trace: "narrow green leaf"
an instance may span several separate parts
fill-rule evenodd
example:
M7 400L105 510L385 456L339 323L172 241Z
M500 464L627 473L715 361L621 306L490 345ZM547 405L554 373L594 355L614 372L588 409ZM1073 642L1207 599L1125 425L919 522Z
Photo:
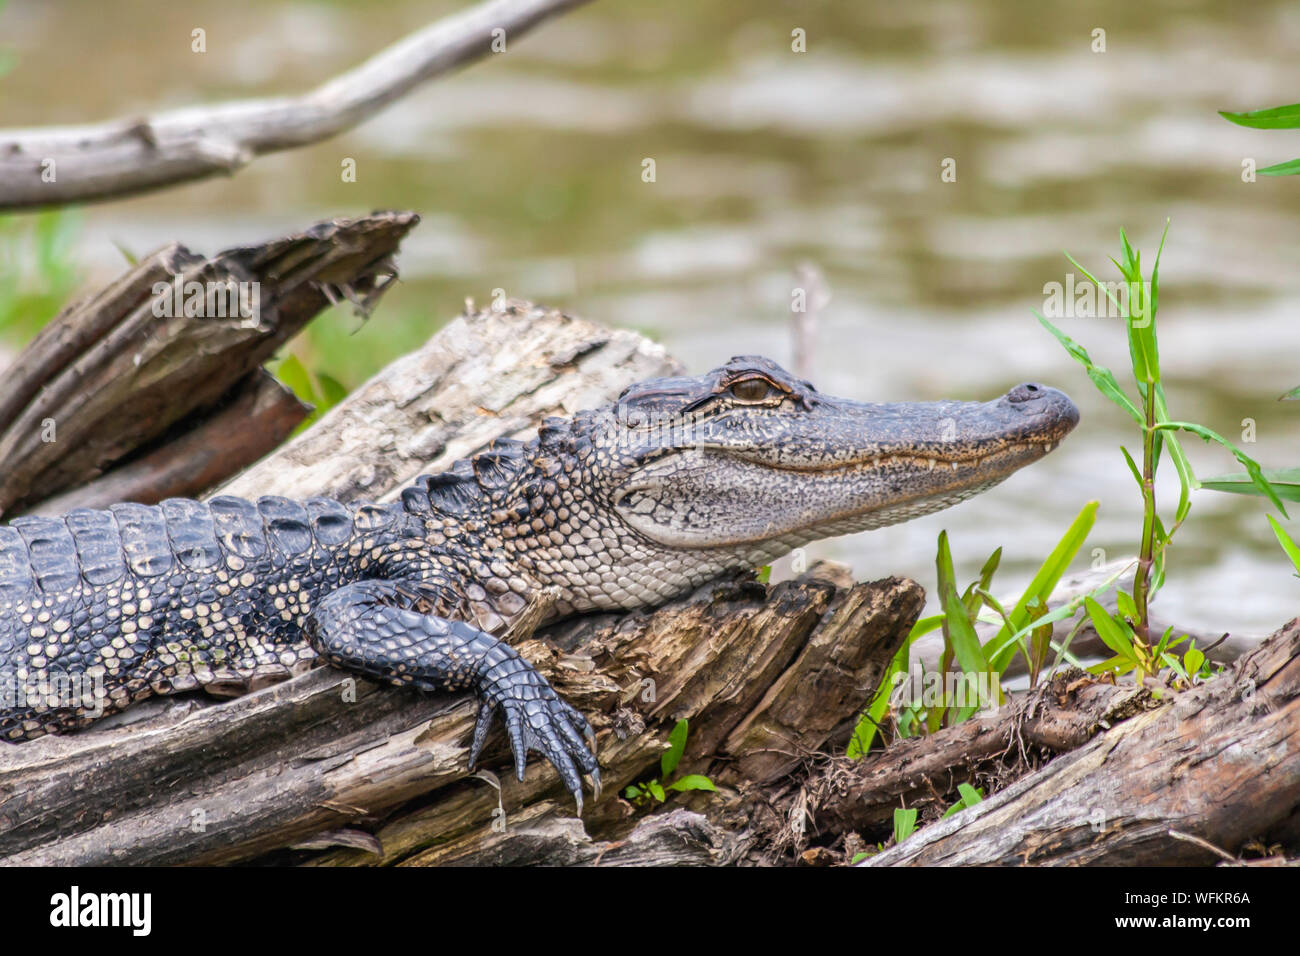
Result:
M1054 628L1051 622L1034 627L1031 633L1031 653L1029 658L1030 680L1030 687L1037 686L1042 667L1046 660ZM1031 620L1035 622L1039 621L1049 613L1047 605L1035 604L1030 612Z
M1156 254L1152 269L1150 284L1151 306L1151 313L1153 318L1158 312L1159 269L1164 247L1172 220L1167 218L1165 227Z
M1087 668L1087 672L1094 675L1101 675L1107 673L1111 673L1117 676L1122 676L1133 670L1136 666L1136 661L1130 657L1117 655Z
M1279 543L1295 567L1298 575L1300 575L1300 549L1278 522L1269 514L1267 517Z
M940 532L936 561L940 602L945 613L943 628L946 646L951 649L963 672L969 674L989 673L989 666L973 626L969 611L957 594L953 565L946 532ZM978 708L969 705L959 710L958 721L962 720ZM939 729L935 725L931 725L931 730Z
M918 638L939 628L943 621L943 615L936 615L918 620L892 659L866 711L861 715L845 754L851 759L857 759L868 753L888 709L896 675L907 672L911 646Z
M1222 436L1207 427L1194 423L1175 421L1157 423L1156 428L1165 430L1174 429L1192 432L1207 441L1213 441L1230 451L1245 468L1255 486L1265 494L1285 517L1288 515L1280 497L1263 473L1259 464Z
M1263 496L1264 492L1256 486L1248 473L1231 473L1203 479L1199 482L1200 487L1215 491ZM1280 498L1290 501L1300 501L1300 467L1286 469L1264 469L1263 474Z
M282 360L276 369L276 376L285 385L303 402L314 406L319 400L309 374L306 369L296 355L291 354Z
M325 373L317 373L316 378L321 390L322 404L318 411L322 413L342 401L348 394L347 388L335 378Z
M1299 386L1279 396L1278 401L1300 401L1300 386Z
M1248 128L1269 129L1295 128L1300 127L1300 104L1292 104L1273 108L1244 112L1219 111L1220 115L1229 121Z
M1121 446L1121 451L1130 470L1140 490L1143 485L1143 478L1139 469L1131 455L1124 446Z
M1300 158L1293 160L1268 166L1257 170L1258 175L1277 176L1287 176L1300 174Z
M976 805L982 801L983 796L980 791L968 783L962 783L958 785L959 797L958 801L944 812L943 818L949 817L960 811Z
M134 266L138 264L138 256L134 253L120 240L114 239L113 244L118 250L129 265Z
M667 778L677 767L684 752L689 731L688 719L680 719L675 725L669 736L669 747L661 756L661 776Z
M1084 367L1089 377L1100 392L1126 412L1141 426L1145 423L1143 415L1123 391L1112 373L1109 369L1095 364L1086 349L1072 339L1037 312L1033 312L1041 324L1054 335L1070 355Z
M1096 519L1097 501L1092 501L1083 507L1056 546L1044 561L1010 614L1012 624L1019 630L1030 623L1027 608L1030 601L1036 598L1040 603L1047 604L1055 587L1084 542ZM1009 639L1012 635L1006 625L990 640L987 651L993 671L999 675L1004 671L1016 652L1016 644Z
M1115 308L1118 314L1123 312L1123 306L1110 289L1109 286L1102 282L1068 253L1064 252L1065 257L1090 281L1103 293L1104 293Z
M916 830L916 824L918 813L916 809L895 808L894 813L894 837L895 843L901 843L913 834Z
M1083 604L1084 596L1077 596L1073 599L1063 603L1037 621L1031 622L1012 635L1012 641L1018 642L1035 627L1058 622L1072 617ZM1096 600L1110 590L1124 573L1137 562L1133 561L1113 573L1088 595ZM992 640L986 646L986 654L991 649ZM1079 624L1083 623L1082 617ZM1060 660L1059 655L1056 664Z
M1115 620L1105 608L1091 598L1085 598L1085 607L1100 639L1116 656L1130 660L1133 659L1133 639L1126 626Z
M1126 591L1118 591L1116 595L1118 611L1131 621L1137 621L1139 616L1137 608L1133 598Z
M1188 673L1179 661L1177 657L1168 653L1163 653L1156 656L1164 665L1168 667L1187 684L1190 686L1192 682Z
M1176 522L1181 523L1190 511L1190 490L1196 486L1196 480L1189 461L1182 447L1181 442L1174 433L1157 433L1164 435L1167 440L1162 446L1167 449L1178 473L1180 481L1180 495L1179 502L1175 515ZM1155 389L1155 417L1158 424L1170 421L1162 384Z

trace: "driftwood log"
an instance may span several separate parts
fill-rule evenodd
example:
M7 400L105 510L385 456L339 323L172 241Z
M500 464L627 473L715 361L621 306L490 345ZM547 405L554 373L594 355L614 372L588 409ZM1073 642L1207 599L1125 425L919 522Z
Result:
M153 503L167 497L199 494L278 446L309 411L261 369L261 365L329 304L348 299L363 311L372 308L397 273L392 259L402 238L419 220L413 213L401 212L322 222L301 233L205 257L174 243L148 256L106 288L68 306L12 361L0 399L0 515L103 506L125 500ZM177 312L174 296L156 288L174 289L179 281L182 292L193 282L203 287L202 316Z

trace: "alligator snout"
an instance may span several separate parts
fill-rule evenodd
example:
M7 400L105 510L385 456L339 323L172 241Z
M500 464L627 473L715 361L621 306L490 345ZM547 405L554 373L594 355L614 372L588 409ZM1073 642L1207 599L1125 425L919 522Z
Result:
M1079 422L1079 411L1069 397L1059 390L1033 382L1017 385L1004 396L1004 401L1016 406L1020 406L1019 410L1060 423L1066 433Z

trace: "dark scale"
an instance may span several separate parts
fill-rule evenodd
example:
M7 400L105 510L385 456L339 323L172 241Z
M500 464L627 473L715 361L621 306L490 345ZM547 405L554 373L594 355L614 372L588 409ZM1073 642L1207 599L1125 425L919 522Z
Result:
M501 440L443 473L417 479L394 503L346 505L324 498L175 500L72 512L60 518L21 517L0 528L0 692L0 740L19 741L84 725L146 697L200 688L223 693L287 676L316 658L367 677L429 691L472 690L482 701L469 752L473 766L498 708L502 712L520 780L529 750L543 753L581 804L581 772L599 784L591 727L500 637L542 591L555 600L550 617L596 609L630 609L660 604L720 575L771 560L812 539L886 525L948 506L983 490L1049 451L1075 424L1078 414L1065 396L1040 386L1022 386L989 403L864 404L825 396L764 358L741 357L701 377L652 380L631 387L610 407L545 422L532 442ZM102 711L82 699L13 696L15 690L47 687L70 675L89 679L102 689Z

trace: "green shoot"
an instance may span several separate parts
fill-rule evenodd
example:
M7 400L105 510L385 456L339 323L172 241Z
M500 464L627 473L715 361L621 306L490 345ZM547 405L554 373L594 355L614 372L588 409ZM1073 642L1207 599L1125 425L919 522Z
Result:
M707 776L696 774L683 775L666 784L660 783L661 779L667 779L676 769L685 751L690 726L685 718L677 722L669 736L669 746L661 756L660 764L661 776L642 783L629 785L624 792L625 798L638 805L642 805L652 800L662 803L667 799L667 791L681 792L694 791L716 791L716 786Z

